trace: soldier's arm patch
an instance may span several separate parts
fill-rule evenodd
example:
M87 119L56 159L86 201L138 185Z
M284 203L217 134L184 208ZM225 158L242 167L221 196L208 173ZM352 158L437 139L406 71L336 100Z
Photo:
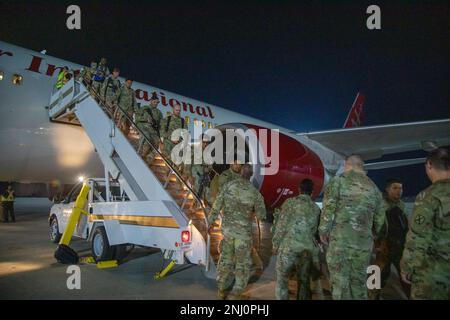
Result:
M425 217L423 215L419 214L415 217L414 222L416 223L414 224L420 225L424 223L425 221Z

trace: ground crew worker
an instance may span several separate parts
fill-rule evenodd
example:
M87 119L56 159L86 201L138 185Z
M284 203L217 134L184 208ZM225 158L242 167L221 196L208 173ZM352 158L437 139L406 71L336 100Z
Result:
M264 219L266 212L263 197L249 181L253 173L251 165L245 164L242 168L241 177L224 185L217 197L214 203L209 216L208 221L211 226L218 216L222 208L223 210L222 234L224 238L221 243L222 250L218 265L217 274L218 295L222 300L227 296L226 291L230 284L230 280L235 276L235 282L229 296L230 299L240 299L249 279L251 260L252 232L252 214L254 211L259 219Z
M57 80L55 86L56 90L60 90L64 85L66 83L67 83L66 75L68 74L68 67L66 66L64 66L59 73L57 77Z
M275 293L278 300L288 300L289 296L288 287L290 275L293 270L296 270L298 284L297 299L300 300L311 299L311 291L310 287L312 263L313 254L315 253L315 238L319 222L320 214L320 209L311 197L313 190L313 182L309 179L304 179L299 186L300 194L296 197L288 199L283 203L275 234L273 236L273 253L277 254L276 273L276 289Z
M439 148L431 152L428 156L425 164L427 176L433 184L423 191L416 197L411 222L411 226L407 234L405 246L400 264L402 280L411 284L411 299L437 299L450 300L450 149Z
M139 109L136 113L136 119L137 127L143 132L146 137L155 148L159 148L161 140L160 136L161 124L163 117L162 113L157 107L159 103L159 99L156 93L157 92L153 92L150 102L150 106L145 106ZM152 147L146 142L142 135L140 138L141 155L148 163L152 163L156 153Z
M173 113L168 115L162 122L162 126L161 135L163 142L163 151L167 158L173 161L171 158L171 152L175 145L181 142L181 138L176 139L172 139L172 135L175 130L180 129L185 129L185 123L184 118L180 117L181 111L181 105L177 103L173 108Z
M133 81L130 79L126 79L125 83L118 91L116 100L118 107L117 111L119 115L119 127L123 132L127 137L130 130L131 123L129 119L133 119L134 113L137 107L137 104L135 96L135 92L132 88ZM125 116L127 114L128 118Z
M121 83L118 77L119 77L120 72L119 68L114 68L113 71L112 75L107 78L103 83L100 90L100 94L102 98L103 99L104 99L108 107L113 108L117 103L117 96L121 86Z
M400 276L400 262L408 229L408 219L405 212L405 204L401 199L403 191L403 186L401 181L397 179L389 179L386 184L385 191L383 195L386 211L386 221L381 232L381 236L376 242L375 247L377 252L374 264L378 265L381 270L381 288L384 288L390 275L391 265L392 263ZM379 299L381 293L380 289L374 289L369 291L370 299ZM409 285L402 281L400 281L406 296L409 296Z
M329 268L333 299L367 299L367 289L366 285L367 267L370 261L373 244L372 229L378 235L384 223L385 215L383 202L381 194L375 184L368 178L363 170L364 162L360 156L352 155L346 159L344 173L331 179L326 188L323 201L323 210L319 229L320 239L323 244L329 244L327 255L327 263Z
M80 77L85 80L88 85L91 85L92 81L93 74L94 74L97 67L97 63L93 61L92 60L89 67L83 67L80 73Z
M12 187L12 185L8 185L7 189L5 191L1 196L1 200L3 209L3 222L8 223L10 218L12 223L16 222L15 221L14 204L15 198L14 191Z
M110 72L107 66L107 59L105 58L101 58L101 59L97 66L94 73L93 72L92 84L92 88L93 88L95 92L99 93L100 88L104 81L110 74Z

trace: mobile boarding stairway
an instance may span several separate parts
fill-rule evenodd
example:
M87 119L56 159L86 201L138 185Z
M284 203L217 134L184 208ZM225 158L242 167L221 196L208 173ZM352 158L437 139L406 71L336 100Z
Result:
M93 144L105 168L105 181L115 181L124 191L129 201L113 202L107 195L105 203L98 203L89 208L88 219L91 225L97 222L103 225L106 231L110 245L129 244L159 248L165 252L165 257L173 259L179 264L185 263L187 259L190 263L203 265L210 276L214 276L218 253L218 244L221 238L220 229L214 229L209 235L205 203L184 179L175 166L149 140L130 118L119 108L115 109L107 104L95 93L89 90L84 81L71 79L65 86L52 95L48 109L50 121L82 126ZM139 137L143 137L157 155L151 164L147 164L140 154ZM121 113L131 124L131 133L128 137L118 128L118 119ZM185 237L185 230L190 230L188 242Z

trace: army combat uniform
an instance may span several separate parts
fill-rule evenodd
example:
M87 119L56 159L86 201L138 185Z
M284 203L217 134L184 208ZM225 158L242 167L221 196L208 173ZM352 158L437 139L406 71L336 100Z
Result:
M212 164L206 164L203 159L202 154L196 155L194 146L191 149L191 163L189 164L185 163L183 171L187 175L193 179L193 187L195 191L199 194L199 196L211 203L210 195L209 182L210 184L209 174L212 169Z
M227 289L233 276L235 277L235 282L231 294L235 297L239 297L247 285L249 278L251 262L252 226L252 215L254 211L259 219L264 219L266 212L263 197L254 187L251 182L240 177L240 178L225 184L219 193L214 203L208 221L211 225L217 218L221 209L223 208L223 214L222 231L224 238L221 243L222 250L218 265L217 276L218 287L220 296Z
M287 199L283 204L273 239L273 249L278 254L276 266L276 298L280 300L289 300L288 289L289 278L292 270L296 268L297 274L298 286L297 299L311 299L310 282L311 277L312 259L315 249L314 238L316 234L319 222L320 214L320 209L310 196L302 194L294 198Z
M400 265L402 272L412 276L411 295L411 299L439 299L450 300L450 179L435 182L417 196L414 206L410 229L407 234L405 247Z
M119 108L117 111L119 115L119 126L124 133L128 135L131 124L129 120L125 117L124 112L131 120L135 111L137 107L137 104L135 96L135 91L131 87L129 88L124 84L118 91L116 100Z
M144 134L150 142L155 148L159 148L160 136L161 124L163 117L162 112L158 108L147 105L139 109L136 113L136 119L137 127L142 130ZM151 147L142 136L140 139L140 145L142 148L142 156L145 157L148 163L152 162L156 154L156 153Z
M384 197L386 213L386 220L381 232L380 231L381 236L377 240L375 246L378 250L374 264L379 266L381 270L381 288L384 288L390 275L391 265L392 263L400 276L400 261L404 247L406 235L408 228L408 219L405 212L405 205L402 200L394 201L390 199L385 195ZM371 299L379 299L381 291L380 289L374 289L369 291L369 295ZM402 281L400 283L406 295L409 296L409 285L408 285Z
M231 167L221 173L218 179L218 189L219 193L220 191L225 184L229 182L237 179L240 178L240 174L236 172L231 168ZM263 262L260 257L254 245L252 243L251 256L252 260L252 264L254 268L259 270L263 270Z
M171 159L171 154L172 150L177 143L173 142L171 138L173 132L178 129L184 129L185 124L184 122L184 118L171 114L162 120L162 125L161 136L163 140L164 153L168 159Z
M99 93L101 86L105 80L110 74L110 72L107 66L106 65L98 64L94 72L93 71L92 82L92 87L95 92Z
M119 79L111 76L109 76L103 83L100 90L100 95L106 102L109 107L113 107L117 102L117 94L121 87L121 83Z
M97 67L97 63L93 62L92 62L90 66L91 67L83 67L80 73L80 77L85 80L88 84L89 85L91 85L92 81L93 74L94 74Z
M364 173L351 170L331 179L326 188L323 201L323 210L319 230L321 236L330 236L329 245L327 255L327 263L329 268L333 299L367 299L367 289L366 285L367 273L367 267L370 261L373 244L372 230L379 234L385 219L385 212L381 194L376 186Z

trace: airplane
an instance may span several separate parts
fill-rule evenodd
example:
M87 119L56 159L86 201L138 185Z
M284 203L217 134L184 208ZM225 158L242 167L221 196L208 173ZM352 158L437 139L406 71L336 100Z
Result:
M361 127L365 96L358 93L342 129L310 132L298 132L213 105L135 81L133 85L138 103L143 106L149 102L152 92L156 92L161 102L158 107L165 115L178 101L182 106L182 116L191 132L196 124L206 128L263 128L279 130L279 146L280 158L278 174L254 176L252 180L264 197L267 207L272 209L282 204L285 199L298 193L298 183L305 178L313 179L315 187L314 196L321 194L327 181L342 170L345 157L351 154L359 154L366 160L374 161L385 155L417 150L430 150L437 147L450 145L450 119ZM104 175L103 167L91 142L81 126L50 122L47 107L59 72L64 65L77 72L84 66L47 55L45 51L38 52L0 41L0 154L0 181L11 181L46 185L48 194L54 186L74 183L79 174L92 177ZM367 163L366 170L374 170L408 165L424 162L422 158Z

